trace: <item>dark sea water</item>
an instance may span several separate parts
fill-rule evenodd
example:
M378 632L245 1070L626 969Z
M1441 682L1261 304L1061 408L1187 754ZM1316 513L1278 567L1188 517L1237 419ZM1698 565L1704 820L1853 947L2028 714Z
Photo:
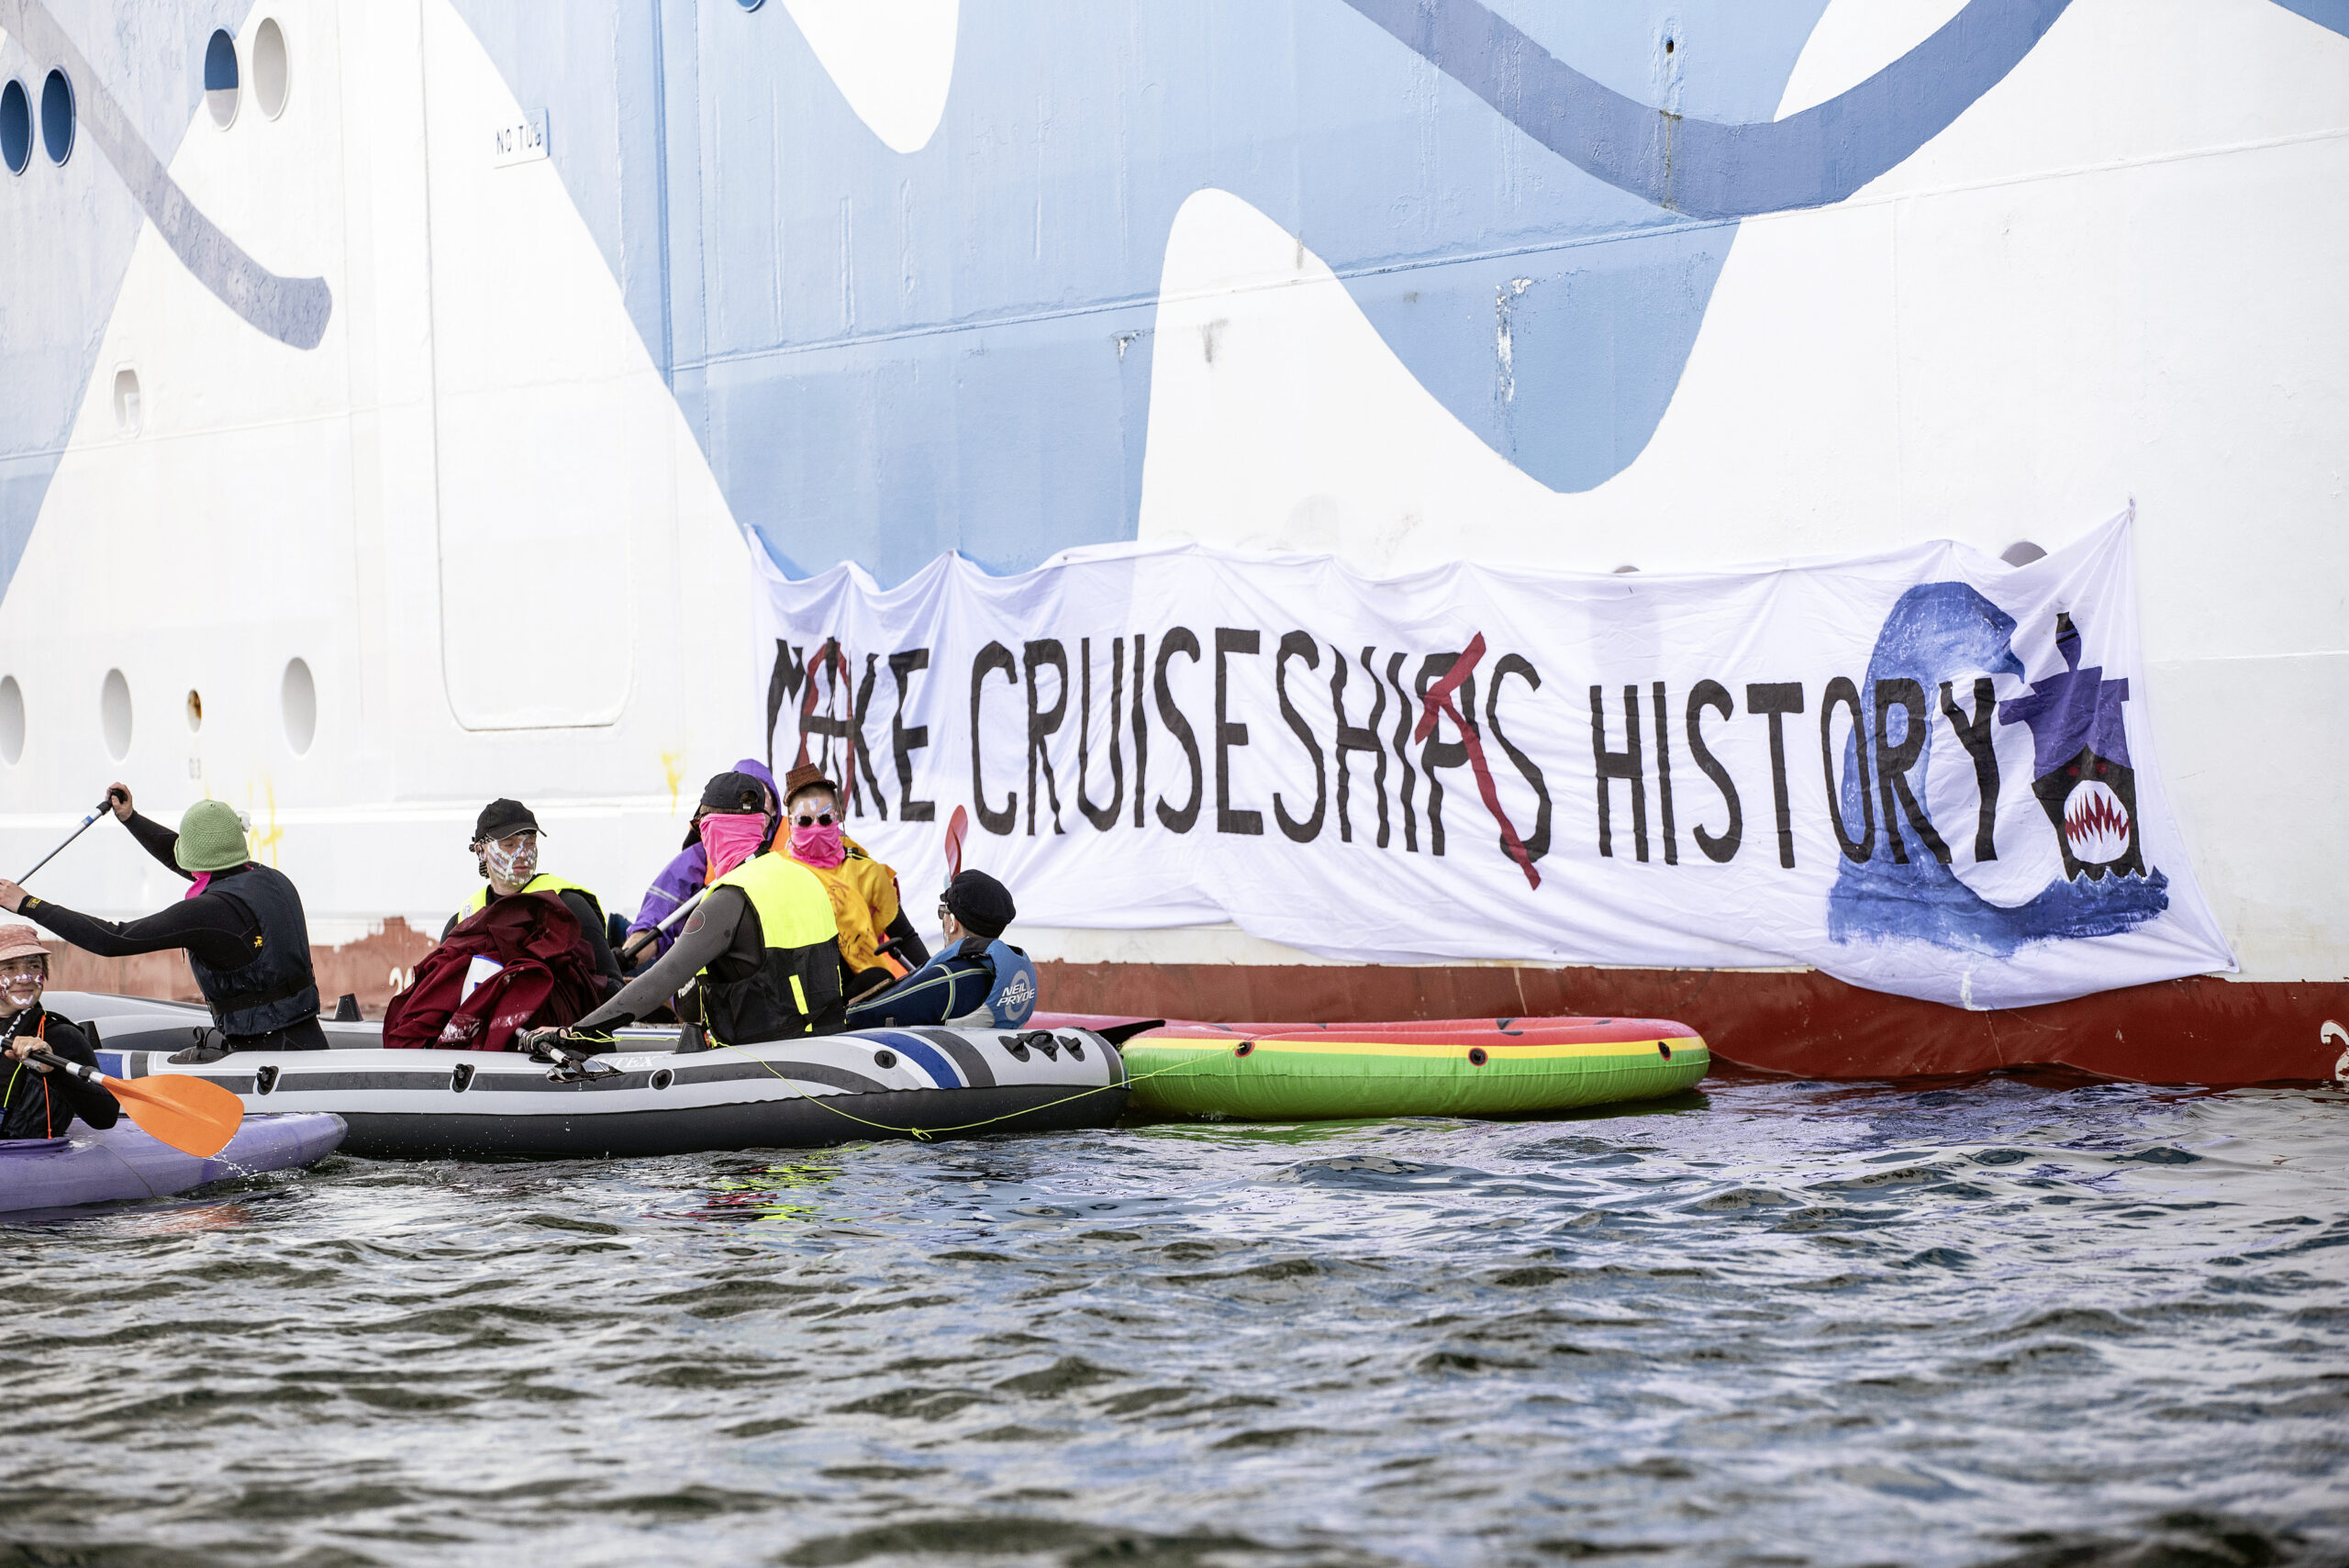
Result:
M1536 1123L1406 1121L1286 1128L1163 1124L1067 1137L620 1162L392 1164L347 1158L189 1200L0 1230L8 1250L0 1563L874 1564L1998 1563L2188 1568L2349 1561L2349 1095L2266 1089L2202 1095L2003 1076L1931 1089L1721 1079L1660 1108Z

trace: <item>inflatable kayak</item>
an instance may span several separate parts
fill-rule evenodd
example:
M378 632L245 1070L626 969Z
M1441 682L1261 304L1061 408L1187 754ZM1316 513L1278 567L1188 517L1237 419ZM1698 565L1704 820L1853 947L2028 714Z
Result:
M1136 1107L1165 1114L1275 1120L1335 1119L1402 1116L1520 1116L1664 1096L1686 1091L1703 1078L1711 1062L1705 1041L1685 1025L1664 1019L1530 1018L1355 1024L1169 1024L1124 1041ZM1055 1014L1055 1025L1075 1020Z
M924 1028L874 1030L685 1052L666 1049L605 1053L576 1066L552 1065L522 1053L373 1049L234 1053L211 1063L173 1063L164 1051L123 1050L113 1036L98 1051L102 1067L131 1080L161 1073L203 1076L238 1094L249 1111L328 1111L349 1124L345 1151L372 1157L604 1156L818 1147L881 1138L950 1137L1108 1128L1126 1108L1126 1072L1118 1049L1096 1031L1075 1029L1016 1031Z
M227 1178L302 1167L334 1151L345 1137L345 1125L332 1114L249 1115L228 1144L210 1159L186 1154L157 1140L125 1120L104 1131L77 1125L67 1136L52 1139L0 1141L0 1213L17 1214L114 1201L167 1196Z

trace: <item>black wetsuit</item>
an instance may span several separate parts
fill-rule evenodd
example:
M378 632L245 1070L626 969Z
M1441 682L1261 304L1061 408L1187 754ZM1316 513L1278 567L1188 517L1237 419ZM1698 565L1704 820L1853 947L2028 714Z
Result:
M214 873L204 892L181 900L154 914L127 922L103 921L28 895L18 911L73 945L101 957L119 957L177 949L186 951L195 961L216 971L234 971L255 962L262 926L252 910L234 896L239 880L250 867ZM238 1050L326 1050L326 1036L313 1015L266 1033L227 1037ZM139 844L177 875L191 882L194 876L179 866L173 853L178 833L135 813L125 823Z
M710 889L667 952L641 971L619 992L572 1027L577 1030L616 1029L648 1017L707 970L705 984L730 984L757 973L769 957L763 923L748 895L739 886L721 884ZM842 1028L843 1002L835 980L840 967L833 957L820 984L809 981L809 1003L814 1009L804 1032L824 1035ZM830 951L837 955L836 938L829 938Z
M102 1085L87 1084L57 1070L43 1073L28 1063L0 1056L0 1140L39 1139L62 1136L77 1116L94 1129L112 1128L119 1117L118 1104ZM13 1041L34 1036L55 1054L85 1066L96 1067L96 1059L85 1035L77 1026L37 1006L0 1024L0 1034Z
M849 1007L850 1029L886 1026L938 1025L985 1007L996 982L996 965L989 950L995 939L970 934L887 989Z

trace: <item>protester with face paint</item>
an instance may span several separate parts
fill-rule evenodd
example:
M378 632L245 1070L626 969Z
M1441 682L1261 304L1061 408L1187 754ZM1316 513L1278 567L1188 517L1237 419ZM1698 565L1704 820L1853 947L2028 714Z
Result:
M175 1062L210 1062L232 1051L326 1050L303 906L295 885L278 870L249 860L245 826L235 810L220 800L200 800L186 810L177 833L136 813L128 786L117 782L107 793L114 813L151 856L194 884L183 899L153 916L121 923L95 919L34 896L11 882L0 881L0 908L28 916L73 945L106 958L182 949L216 1022L205 1040L173 1057Z
M926 963L930 956L901 906L895 873L844 835L839 789L816 764L802 764L789 771L784 783L789 857L814 871L826 885L839 929L846 994L852 1002L894 984L901 975ZM879 954L879 946L894 938L902 969L891 968Z
M611 1030L649 1017L694 979L703 1022L719 1044L738 1044L839 1030L844 1013L836 925L826 887L812 871L785 856L768 852L776 827L762 781L744 773L727 773L708 781L697 817L711 880L708 890L667 952L638 974L619 994L568 1029L534 1030L527 1041L534 1047L558 1035Z
M77 1116L95 1129L114 1126L120 1107L102 1084L87 1084L26 1058L41 1049L93 1069L98 1064L83 1030L39 1006L47 974L48 956L32 927L0 925L0 1140L61 1137Z
M492 802L481 811L470 846L484 881L463 907L451 916L440 934L444 940L459 922L480 913L496 899L526 893L556 896L576 919L596 970L616 989L623 979L610 947L606 919L596 894L581 885L538 869L541 830L532 812L518 801L501 798Z
M636 919L630 924L618 954L622 968L632 971L640 962L666 951L675 939L675 928L662 929L684 902L700 893L708 884L707 857L699 831L706 810L697 808L680 851L649 886ZM736 763L733 771L757 778L767 794L763 810L772 813L776 807L774 781L766 766L755 758L744 758Z

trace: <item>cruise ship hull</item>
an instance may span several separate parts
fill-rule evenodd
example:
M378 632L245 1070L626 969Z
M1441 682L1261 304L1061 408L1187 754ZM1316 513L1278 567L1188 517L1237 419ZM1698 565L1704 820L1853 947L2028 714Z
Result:
M1620 1013L1685 1019L1729 1062L1826 1077L1957 1073L2035 1062L2167 1084L2337 1078L2349 1023L2349 841L2332 828L2349 757L2349 657L2338 650L2349 422L2349 35L2316 0L1940 0L1935 5L1605 6L1576 0L1326 0L983 8L951 0L591 0L555 22L515 0L172 0L125 13L98 0L0 2L0 873L39 860L118 776L163 820L200 795L228 799L304 892L324 991L380 1006L472 886L471 822L484 800L523 797L547 824L546 863L626 911L677 845L701 779L750 754L789 764L803 736L777 689L769 586L851 563L884 599L948 556L1008 583L1074 552L1179 549L1332 560L1377 583L1464 564L1648 581L1876 557L1937 540L2021 562L2133 517L2132 735L2159 747L2176 840L2165 873L2218 933L2199 971L2029 1006L1952 1006L1833 979L1754 931L1670 965L1535 940L1353 963L1362 908L1308 881L1327 929L1285 941L1240 902L1171 917L1061 899L1020 928L1057 1010L1234 1020ZM183 884L103 823L35 879L36 893L113 918L161 907ZM978 827L968 857L1059 889L1090 883L1030 811L1017 829ZM885 817L861 795L849 830L889 855L917 911L943 867L935 828ZM192 996L178 959L60 953L60 984ZM1548 897L1598 863L1588 776L1563 784ZM1552 675L1553 694L1617 679L1598 661ZM1995 903L2021 898L1980 863L1959 867ZM2049 634L2014 646L2043 681ZM1074 773L1074 723L1045 755Z

